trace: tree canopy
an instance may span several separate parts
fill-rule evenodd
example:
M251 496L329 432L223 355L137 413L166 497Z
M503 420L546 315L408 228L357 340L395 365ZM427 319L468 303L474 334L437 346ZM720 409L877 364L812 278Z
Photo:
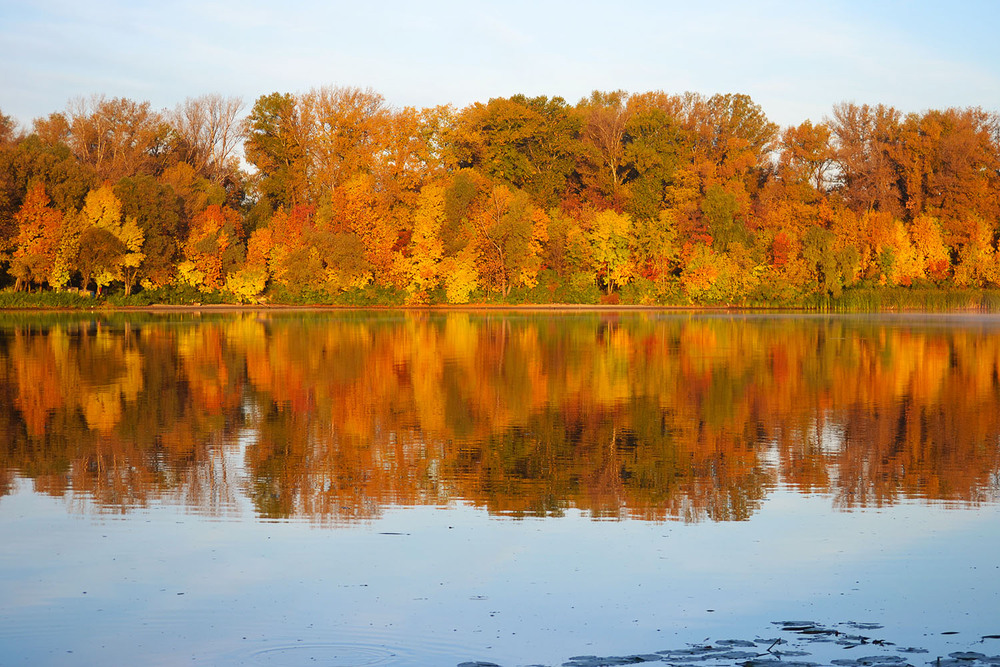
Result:
M747 94L597 91L573 105L558 97L514 95L464 107L396 108L370 88L320 87L307 92L262 94L245 113L243 100L213 94L189 98L171 111L157 111L147 102L101 96L79 98L24 130L0 113L0 283L14 289L150 291L182 285L235 301L319 301L386 299L416 303L464 301L620 301L656 304L795 304L862 286L1000 287L1000 114L973 107L904 112L883 104L837 103L826 118L780 129ZM115 200L120 214L113 223L95 216L95 202Z

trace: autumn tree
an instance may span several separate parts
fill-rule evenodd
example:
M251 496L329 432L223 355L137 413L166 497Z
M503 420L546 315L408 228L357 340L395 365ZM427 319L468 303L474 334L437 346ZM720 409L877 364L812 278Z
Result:
M168 117L177 135L177 149L179 159L191 165L200 174L218 183L222 182L238 170L237 151L241 137L241 114L244 104L240 97L226 97L216 93L186 99Z
M632 220L628 214L619 213L609 209L600 212L595 215L587 238L592 247L592 255L598 279L603 283L608 294L628 283L632 277L634 269L631 260L629 239L632 235Z
M950 269L950 251L944 242L940 221L935 217L927 215L921 215L912 221L908 231L915 250L921 261L923 272L928 278L939 281L944 279L948 276Z
M92 279L96 283L97 293L117 279L124 283L126 296L130 294L137 280L144 255L142 251L146 236L134 217L123 216L122 204L110 186L106 184L88 194L83 208L80 212L79 221L81 231L78 241L77 267L83 276L83 286L87 287Z
M209 290L224 288L226 276L240 266L245 258L244 236L241 221L237 212L225 206L211 205L192 219L188 236L183 248L185 260L177 267L182 280L200 289Z
M521 191L513 191L502 185L496 185L484 195L471 219L476 232L475 245L479 253L478 272L483 286L507 297L514 286L533 286L541 255L541 238L545 233L545 220L538 215L527 194Z
M220 185L199 174L191 165L185 162L178 162L162 172L157 180L161 184L169 187L180 200L182 219L186 222L212 204L220 206L226 205L227 197L225 189Z
M627 104L628 94L623 90L608 92L594 91L589 98L582 99L577 105L575 111L580 117L580 160L577 168L585 185L614 205L620 204L622 186L627 176L626 159L626 127L630 114Z
M81 207L87 194L95 184L94 171L76 160L67 146L60 143L50 144L43 141L36 133L0 147L0 252L11 243L16 233L13 217L23 203L33 183L42 183L51 201L51 205L67 216Z
M48 145L64 144L68 144L70 137L70 124L66 114L59 112L54 112L45 117L41 117L34 119L32 126L33 134L37 136L42 142Z
M1000 202L994 194L1000 185L1000 153L993 138L996 120L980 109L951 109L907 115L900 129L899 165L904 203L909 216L914 217L924 213L937 217L941 222L945 238L950 245L960 247L969 240L974 231L969 222L975 216L985 219L997 219L1000 215Z
M750 178L767 165L770 150L777 135L778 126L768 120L761 107L745 94L724 94L713 96L706 101L706 117L695 120L698 145L716 165L718 178L727 179L737 177Z
M397 110L390 109L385 116L380 145L375 152L372 171L377 186L394 205L403 209L408 214L416 204L416 200L423 186L439 178L444 171L441 143L442 124L447 122L443 111L436 109L419 110L409 107Z
M831 145L831 129L824 123L814 125L808 120L799 125L786 128L781 134L779 149L778 174L783 181L792 186L799 184L809 186L812 192L807 195L810 199L827 191L831 180L834 163L833 149Z
M958 257L954 269L954 283L960 287L984 287L993 284L1000 284L1000 266L997 262L997 251L993 241L994 235L993 226L985 220L976 216L972 216L969 221L970 230L969 239L958 252Z
M361 239L351 230L333 225L319 215L314 207L302 205L287 210L281 207L266 224L253 232L247 245L247 267L266 267L266 272L272 282L292 294L335 294L347 289L361 287L370 283L373 275L373 267L366 258L366 249Z
M99 94L88 99L78 98L71 102L67 115L69 126L68 143L77 159L94 168L100 179L114 182L123 177L141 174L157 174L162 169L169 147L170 130L161 113L152 110L149 102L138 102L124 98L107 98Z
M4 114L0 110L0 146L4 146L13 142L17 136L18 132L17 122L10 116Z
M16 278L15 291L36 282L54 283L52 275L60 242L63 234L63 212L51 207L49 198L42 183L36 183L29 191L26 199L14 218L18 230L15 240L15 246L10 271Z
M660 210L658 218L654 220L641 218L633 220L631 228L631 253L637 273L657 284L672 280L679 268L679 253L681 242L677 227L676 212L670 209Z
M411 237L408 257L402 260L404 265L402 270L409 278L409 289L419 295L435 288L440 280L440 265L444 252L444 247L440 234L445 217L445 197L444 188L440 185L428 185L421 191L413 221L413 233Z
M895 109L884 105L873 106L842 103L834 106L832 118L829 123L835 142L835 153L839 175L837 189L846 202L857 212L872 210L881 211L897 216L901 215L903 208L902 175L898 162L898 154L901 113Z
M304 136L302 144L307 157L307 179L312 200L316 201L355 178L372 174L378 153L385 147L389 114L381 95L369 89L338 87L316 88L299 99L300 121Z

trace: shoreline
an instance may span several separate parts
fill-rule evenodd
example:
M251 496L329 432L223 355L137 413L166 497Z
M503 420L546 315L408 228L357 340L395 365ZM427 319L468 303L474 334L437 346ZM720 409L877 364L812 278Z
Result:
M51 306L39 305L15 307L0 307L0 314L8 312L193 312L201 311L214 312L238 312L261 311L275 312L340 311L507 311L576 312L667 311L690 312L777 311L795 311L810 312L816 309L801 306L671 305L618 304L569 304L555 303L533 304L492 304L488 303L409 305L351 305L329 304L197 304L157 304L138 306L117 306L106 304L90 306Z
M76 306L42 306L0 307L0 318L7 314L56 313L144 313L149 314L194 313L238 313L261 312L273 313L344 312L459 312L480 313L485 312L564 313L657 313L721 313L827 315L862 315L919 314L954 315L959 314L1000 315L993 311L972 307L934 309L918 308L896 308L828 310L804 306L715 306L693 305L688 306L609 304L452 304L384 306L378 305L341 305L319 304L304 305L284 304L165 304L141 306L115 306L103 304L90 307Z

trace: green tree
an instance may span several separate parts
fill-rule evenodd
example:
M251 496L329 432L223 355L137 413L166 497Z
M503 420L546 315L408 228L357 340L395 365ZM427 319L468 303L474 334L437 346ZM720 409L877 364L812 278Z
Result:
M629 189L628 211L637 219L656 220L663 205L667 187L672 184L683 154L684 132L675 119L661 109L653 108L635 112L628 120L625 127L624 174L623 178Z
M281 206L291 207L306 200L306 173L305 154L301 121L295 98L290 94L273 93L257 98L247 120L247 135L244 145L246 160L257 169L257 187L262 198L275 210Z
M132 219L136 221L145 238L142 248L144 259L138 268L138 279L148 286L164 286L173 280L180 255L180 240L187 236L187 221L183 214L182 201L170 186L161 184L158 180L150 176L141 175L120 180L113 188L115 194L122 203L122 212L126 219Z
M536 203L544 207L555 206L566 191L568 180L574 169L580 122L562 98L532 97L517 95L508 98L493 98L486 104L477 103L460 112L451 136L451 149L459 167L475 168L495 181L528 192Z
M713 245L719 252L725 252L732 243L738 242L749 245L749 237L745 225L736 217L739 210L739 204L735 196L727 192L720 185L713 185L709 187L701 206L701 210L704 217L706 228L713 240Z
M534 241L536 237L534 207L526 193L519 191L512 191L505 186L497 185L482 202L472 220L476 233L475 246L478 250L480 262L478 268L479 280L482 287L499 292L506 298L514 286L529 283L532 269L536 272L541 249Z
M852 284L857 273L860 260L858 250L852 246L836 248L834 234L830 231L817 226L812 226L807 230L803 241L802 256L813 275L817 287L820 292L835 297L839 297L844 287Z

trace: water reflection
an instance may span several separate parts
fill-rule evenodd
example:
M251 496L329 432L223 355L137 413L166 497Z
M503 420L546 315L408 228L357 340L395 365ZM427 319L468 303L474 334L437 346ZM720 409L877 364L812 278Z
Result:
M261 518L303 517L325 524L371 518L390 505L446 504L461 500L507 516L557 516L572 506L599 518L742 520L749 517L777 485L831 494L840 508L884 505L911 498L969 504L997 501L1000 460L1000 331L995 320L712 316L596 313L582 315L245 313L223 316L4 317L0 327L0 493L9 493L16 477L31 478L36 492L87 500L106 512L120 512L158 499L210 514L226 513L247 497Z

